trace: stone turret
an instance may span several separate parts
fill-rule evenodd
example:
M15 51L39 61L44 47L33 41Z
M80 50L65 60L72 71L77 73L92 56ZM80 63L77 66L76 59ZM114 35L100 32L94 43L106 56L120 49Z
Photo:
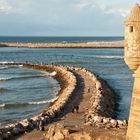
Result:
M130 69L135 70L137 69L140 64L140 8L139 4L136 4L131 11L131 12L128 18L125 22L125 61L127 65L128 65Z
M128 18L125 23L125 62L134 73L134 84L132 96L131 102L131 106L129 115L129 119L128 126L127 135L126 139L129 140L140 140L140 8L139 4L136 4L132 10L129 17Z

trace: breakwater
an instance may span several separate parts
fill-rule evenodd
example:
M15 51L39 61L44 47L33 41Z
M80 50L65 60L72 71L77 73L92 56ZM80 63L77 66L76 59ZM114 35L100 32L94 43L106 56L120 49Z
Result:
M119 42L115 41L117 42L93 42L89 43L91 42L87 43L5 43L1 42L0 45L2 47L22 47L37 48L121 48L125 47L123 45L123 41L117 41Z
M87 112L85 114L85 119L86 123L87 123L95 127L102 128L100 127L107 128L123 128L127 127L128 123L127 120L119 120L115 119L115 112L117 105L116 95L115 94L113 90L105 81L89 71L85 70L84 70L87 74L88 75L91 77L91 80L94 84L95 82L95 94L92 94L91 98L90 99L90 105Z
M45 110L40 114L36 116L26 119L25 119L14 124L10 124L1 128L0 129L0 139L7 139L16 135L22 134L23 133L27 131L30 131L37 127L37 122L40 120L45 124L47 125L67 109L66 106L71 101L71 97L74 96L76 97L75 91L78 86L79 86L77 80L76 71L77 73L79 72L87 76L93 84L93 87L95 87L95 91L92 95L90 99L90 106L88 106L88 110L85 113L85 122L90 124L91 125L99 127L116 128L118 127L121 128L120 126L125 127L127 126L127 122L124 120L115 120L114 116L115 112L115 106L116 102L114 93L113 92L105 82L104 82L100 79L94 74L84 68L74 67L70 67L68 66L66 67L54 65L49 65L27 64L20 64L22 63L17 64L13 63L14 64L7 64L5 65L12 66L20 66L33 69L46 71L56 73L52 76L55 78L59 81L61 88L58 99L53 102L48 109Z
M7 139L11 137L25 132L25 131L29 131L37 127L37 122L40 120L46 124L47 123L51 122L54 117L59 114L64 107L64 106L67 102L69 99L75 88L76 83L76 79L74 75L70 72L61 67L52 65L47 65L43 66L41 65L23 64L6 64L9 66L20 66L22 65L23 67L36 69L38 70L42 70L50 72L56 72L56 75L54 75L54 79L55 77L59 82L61 86L61 90L59 92L59 96L57 100L53 102L53 103L48 109L43 111L44 112L34 117L20 121L14 124L9 124L6 126L0 128L0 139Z

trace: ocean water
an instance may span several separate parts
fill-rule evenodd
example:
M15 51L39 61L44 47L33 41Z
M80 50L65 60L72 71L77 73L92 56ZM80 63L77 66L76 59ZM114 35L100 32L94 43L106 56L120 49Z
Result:
M126 119L128 118L130 103L131 96L133 84L132 72L129 69L125 63L123 58L124 50L122 49L95 49L97 48L91 49L69 49L63 48L59 49L53 48L36 48L38 49L30 48L20 48L0 47L0 63L7 62L25 62L27 61L31 63L37 63L42 64L40 63L46 64L51 63L63 65L76 66L84 67L97 74L101 77L106 80L115 91L119 99L118 104L118 109L116 113L118 119ZM14 121L12 120L22 119L36 114L48 106L49 102L55 98L58 90L59 90L59 86L57 82L53 78L44 77L43 72L29 69L22 68L8 67L0 67L0 123L8 121Z
M13 122L20 119L32 116L41 112L44 108L48 107L49 103L53 101L57 96L58 90L60 89L59 85L57 81L47 76L48 73L43 72L30 69L14 67L0 66L0 123Z
M72 43L87 42L95 42L104 41L102 42L107 41L107 42L110 41L120 41L124 39L123 37L91 37L93 36L89 37L77 37L79 36L75 37L71 36L72 37L62 37L64 36L60 37L51 36L47 37L15 37L17 36L13 37L8 37L0 36L0 42L15 42L30 43L53 43L51 42L56 43Z

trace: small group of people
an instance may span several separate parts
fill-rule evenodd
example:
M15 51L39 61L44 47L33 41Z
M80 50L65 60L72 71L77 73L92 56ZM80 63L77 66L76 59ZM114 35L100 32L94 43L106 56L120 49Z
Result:
M80 106L76 105L72 108L72 113L76 112L77 114L79 110L79 107Z
M37 129L41 131L45 131L45 124L44 123L40 118L37 122Z
M37 129L41 131L45 131L45 125L42 119L40 118L39 118L36 125L37 125ZM78 105L74 105L72 109L72 113L76 112L77 114L79 111L79 106Z

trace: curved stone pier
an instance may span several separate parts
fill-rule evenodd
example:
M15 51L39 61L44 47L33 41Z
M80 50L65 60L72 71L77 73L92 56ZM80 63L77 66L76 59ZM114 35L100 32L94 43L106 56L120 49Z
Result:
M53 65L48 65L42 66L44 65L25 64L18 64L14 63L16 64L8 64L6 65L13 66L17 66L35 69L40 70L48 71L49 72L54 72L55 70L56 74L56 75L52 76L57 79L60 84L61 88L61 89L59 92L59 96L57 100L52 103L50 107L46 110L45 110L40 114L34 117L33 117L26 119L25 119L14 124L10 124L1 128L0 129L0 140L3 139L8 139L13 136L23 133L26 131L29 131L37 127L37 121L41 119L45 124L50 123L53 119L55 117L60 114L63 109L65 105L68 101L73 93L76 85L76 79L74 75L69 71L62 67Z
M90 108L89 106L88 110L85 115L86 119L86 122L96 127L114 128L123 128L127 127L128 123L127 120L116 120L115 117L115 112L117 100L116 102L116 96L113 90L104 80L100 78L95 76L95 74L90 73L92 72L87 71L87 74L91 76L92 77L92 81L95 82L96 86L96 90L95 94L92 94L92 97L90 99Z
M62 117L66 115L67 113L71 112L76 103L79 106L83 105L87 108L85 109L81 109L84 114L84 122L95 127L114 128L123 128L127 126L127 121L125 120L115 120L115 110L116 100L114 92L111 89L106 82L99 78L94 74L84 68L76 67L63 66L53 65L46 65L14 63L12 64L7 64L5 65L12 66L17 66L35 69L50 72L54 72L55 70L56 74L52 76L60 83L61 89L60 89L58 98L50 105L50 107L45 110L42 111L42 113L36 116L26 119L25 119L14 124L10 124L4 127L0 128L0 140L7 139L14 136L21 134L27 131L30 131L37 127L37 122L40 120L46 125L50 123L58 117ZM86 98L87 98L87 94L90 101L85 104L83 101L85 97ZM85 82L84 78L86 78L88 83L87 84L83 83ZM84 86L89 86L88 88Z

